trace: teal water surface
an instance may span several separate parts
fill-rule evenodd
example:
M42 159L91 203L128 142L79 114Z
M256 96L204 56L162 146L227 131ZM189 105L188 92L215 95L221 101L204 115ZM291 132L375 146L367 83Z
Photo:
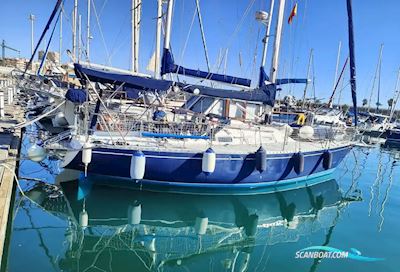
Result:
M65 173L58 176L57 162L48 160L40 164L23 160L20 169L21 185L27 196L16 195L7 267L8 271L364 271L398 271L398 259L400 255L399 232L400 190L398 180L400 151L355 148L333 174L320 180L318 184L299 189L279 192L233 195L205 195L200 192L181 193L167 192L162 188L148 188L138 185L122 183L106 178L81 178L59 183L61 177L66 177ZM301 249L316 246L330 247L348 252L355 256L370 257L372 261L349 258L295 258Z

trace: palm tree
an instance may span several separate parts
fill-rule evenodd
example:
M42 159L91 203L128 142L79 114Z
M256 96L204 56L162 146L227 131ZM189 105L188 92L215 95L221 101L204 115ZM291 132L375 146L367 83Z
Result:
M367 107L368 103L368 99L364 98L363 101L363 105L364 111Z
M365 107L367 106L368 102L368 101L365 97L362 101L362 106Z
M346 104L345 103L342 107L343 112L346 113L348 112L346 111L348 111L350 107Z
M391 98L387 101L389 110L392 108L394 100L395 99Z

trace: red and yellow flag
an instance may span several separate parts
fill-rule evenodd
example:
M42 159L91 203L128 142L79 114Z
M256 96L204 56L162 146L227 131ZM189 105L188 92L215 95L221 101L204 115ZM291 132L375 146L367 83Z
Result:
M293 20L294 16L298 15L297 14L297 8L298 4L296 3L293 8L288 19L288 24L291 24Z

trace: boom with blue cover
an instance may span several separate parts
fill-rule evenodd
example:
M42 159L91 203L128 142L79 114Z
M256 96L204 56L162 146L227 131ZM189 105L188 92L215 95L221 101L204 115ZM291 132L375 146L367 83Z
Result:
M124 87L127 87L135 89L144 91L149 90L166 91L172 86L172 82L167 80L159 80L151 78L131 75L106 71L82 66L81 64L75 63L75 72L78 77L86 81L86 76L89 80L101 83L106 83L120 85L124 84Z
M197 70L192 69L188 69L174 63L174 60L171 53L168 49L164 49L164 53L162 59L161 75L169 73L175 73L183 75L201 78L232 84L240 85L249 87L251 84L251 80L249 79L242 78L213 73Z
M307 79L286 78L285 78L283 79L277 79L275 83L276 85L280 85L296 83L305 84L309 83L309 80ZM263 67L260 67L259 83L259 87L262 87L265 83L265 81L269 81L269 77L267 76Z
M281 85L294 83L307 84L308 82L308 80L306 79L287 78L283 78L285 79L277 79L276 81L276 85Z
M272 84L267 85L263 85L263 86L250 91L236 90L220 89L203 86L195 85L180 86L186 91L192 93L199 93L199 95L214 97L216 98L229 99L257 102L268 105L274 106L276 93L276 85ZM194 91L197 89L199 91Z

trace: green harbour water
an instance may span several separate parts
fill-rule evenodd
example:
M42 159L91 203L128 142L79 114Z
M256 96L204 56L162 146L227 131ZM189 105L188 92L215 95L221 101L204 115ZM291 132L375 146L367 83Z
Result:
M11 271L297 271L387 271L398 271L398 260L400 253L399 213L400 209L400 189L398 179L400 172L400 151L376 148L368 149L354 148L333 174L320 179L318 184L295 190L252 194L205 195L198 191L184 194L164 191L159 188L147 188L139 185L120 183L109 178L82 178L60 183L55 160L39 164L22 160L20 167L20 183L27 196L16 195L6 270ZM354 258L296 258L301 249L313 246L327 246L349 252ZM372 258L360 260L357 256Z

